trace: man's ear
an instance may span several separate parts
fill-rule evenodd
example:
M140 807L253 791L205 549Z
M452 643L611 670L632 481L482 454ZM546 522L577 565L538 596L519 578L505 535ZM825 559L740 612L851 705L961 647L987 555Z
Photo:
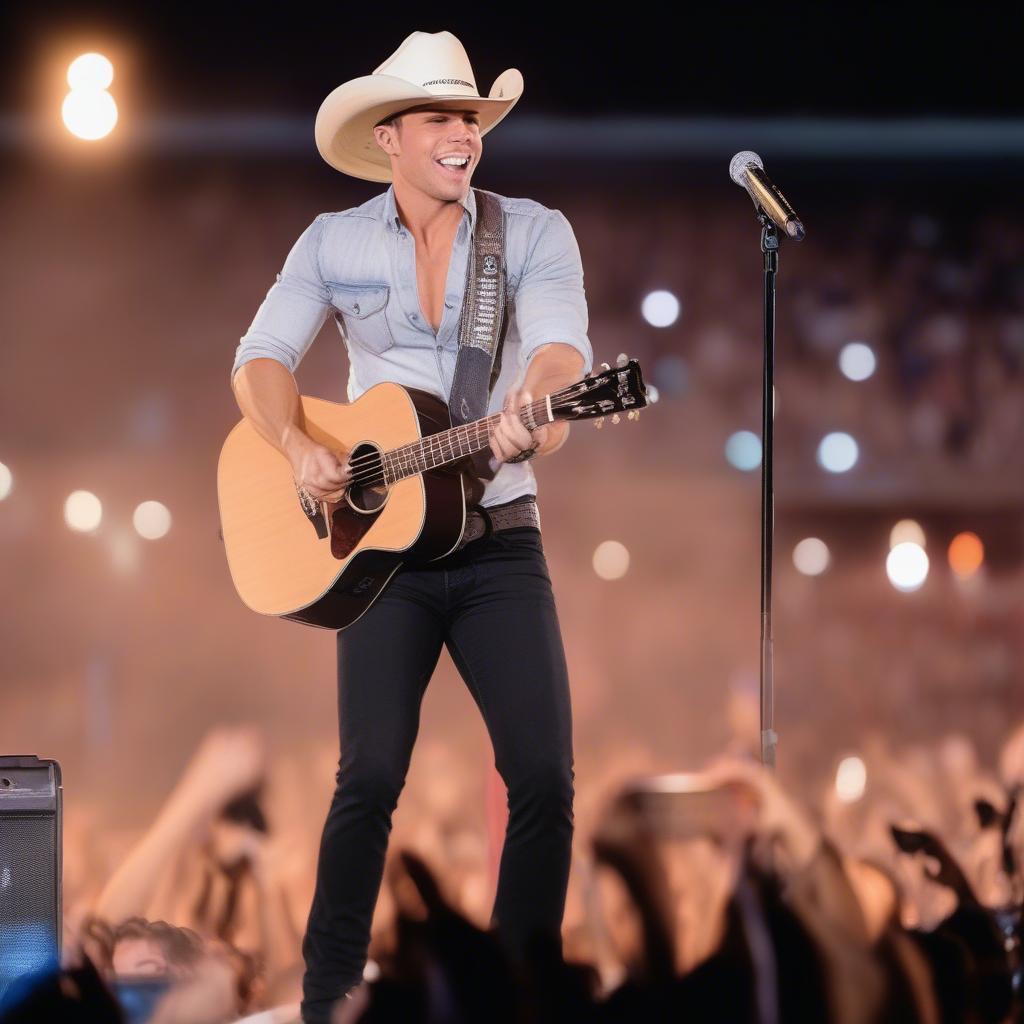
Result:
M374 135L378 144L385 152L390 154L395 152L394 146L397 140L397 136L396 129L386 126L376 126L374 129Z

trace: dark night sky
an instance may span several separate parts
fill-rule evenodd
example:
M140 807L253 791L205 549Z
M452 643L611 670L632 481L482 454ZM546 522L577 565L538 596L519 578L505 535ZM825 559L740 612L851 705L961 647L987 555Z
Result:
M255 110L313 114L325 94L345 79L372 72L412 30L452 30L466 45L482 94L505 67L516 66L525 74L523 110L533 114L590 114L653 110L680 114L1013 115L1024 113L1024 94L1018 73L1024 16L1020 6L914 5L716 5L712 14L702 5L614 5L440 4L292 3L268 5L46 1L8 2L0 10L0 113L14 113L29 105L37 70L57 40L80 49L123 44L133 50L131 81L152 108L175 113ZM664 20L668 11L675 13L682 30L667 31ZM774 63L773 82L767 83L764 63Z

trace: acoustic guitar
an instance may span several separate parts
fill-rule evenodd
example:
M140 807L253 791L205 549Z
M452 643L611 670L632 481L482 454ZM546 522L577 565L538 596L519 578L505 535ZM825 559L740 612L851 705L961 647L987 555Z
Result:
M453 428L447 404L432 393L383 381L348 405L300 395L306 433L328 449L350 451L351 482L339 501L318 501L300 493L288 460L243 418L230 432L220 452L217 481L221 531L232 581L244 605L259 613L339 631L353 623L368 609L403 563L422 565L444 557L458 546L466 526L467 501L482 492L468 456L489 446L490 433L501 418L499 413ZM618 364L523 406L518 415L529 428L558 420L617 419L623 411L633 420L648 401L639 363L621 356Z

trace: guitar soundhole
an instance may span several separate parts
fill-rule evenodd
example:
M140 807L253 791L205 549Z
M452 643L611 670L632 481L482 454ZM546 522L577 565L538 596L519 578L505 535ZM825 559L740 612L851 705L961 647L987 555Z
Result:
M378 512L388 498L388 489L379 472L374 472L381 466L381 453L378 447L368 442L355 445L350 456L350 463L353 468L354 481L346 491L346 499L355 511L366 514ZM354 482L361 478L366 482Z

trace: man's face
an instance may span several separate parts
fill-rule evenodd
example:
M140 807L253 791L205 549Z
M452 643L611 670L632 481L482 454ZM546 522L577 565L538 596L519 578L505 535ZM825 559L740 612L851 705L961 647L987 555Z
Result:
M400 179L414 188L438 199L459 200L467 194L473 172L481 157L482 147L478 114L474 111L437 109L404 113L398 128L392 129L382 125L374 130L378 140L385 150L393 156L393 179ZM452 159L446 165L439 162L446 157L469 158L464 167L452 166Z

